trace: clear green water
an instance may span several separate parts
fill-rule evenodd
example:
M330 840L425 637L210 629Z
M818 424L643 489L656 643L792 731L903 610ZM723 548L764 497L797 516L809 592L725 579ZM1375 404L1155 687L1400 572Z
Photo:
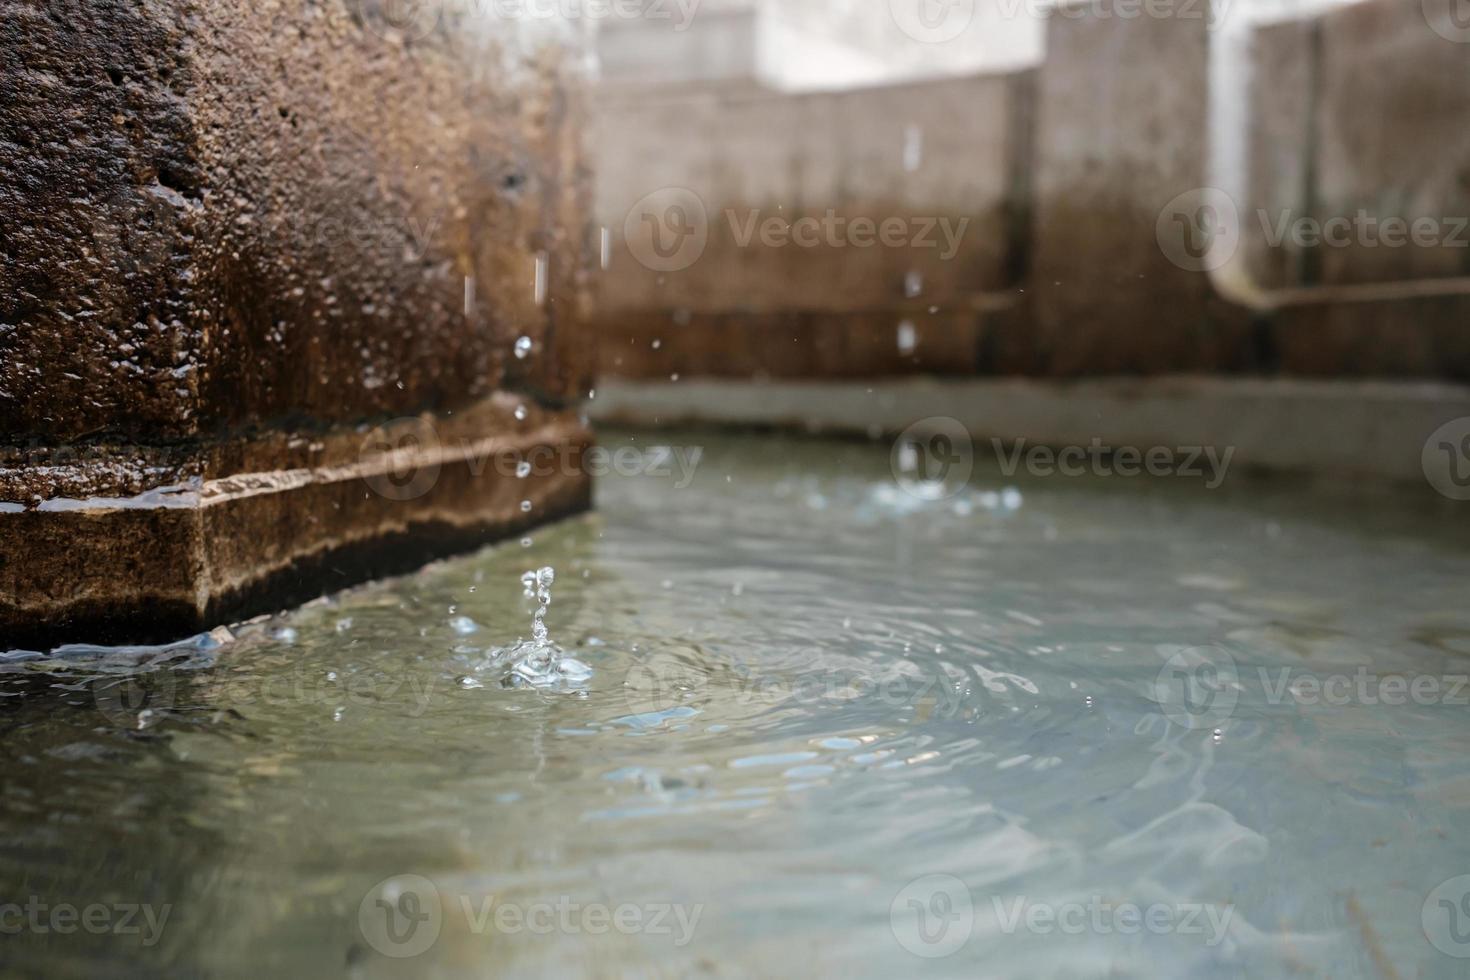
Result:
M886 446L687 433L652 440L704 449L692 486L663 476L607 477L596 515L537 532L528 549L514 543L242 628L222 648L153 654L143 674L123 655L66 666L14 659L1 665L0 972L21 975L256 976L1461 977L1470 972L1470 852L1470 693L1452 679L1470 673L1470 553L1452 512L1418 513L1423 501L1231 481L1212 493L1189 481L1006 480L982 465L963 496L925 504L894 487ZM481 666L487 650L530 634L519 577L542 564L557 568L550 635L595 670L582 693L502 689ZM92 924L63 934L49 914L68 904ZM1420 697L1398 701L1384 677L1421 680ZM1312 696L1311 682L1346 677L1348 696ZM982 495L1014 484L1013 509Z

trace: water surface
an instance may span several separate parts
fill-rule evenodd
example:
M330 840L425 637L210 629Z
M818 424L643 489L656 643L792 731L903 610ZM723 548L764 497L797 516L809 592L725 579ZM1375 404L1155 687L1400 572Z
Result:
M1236 480L1208 492L1195 480L1010 479L982 463L962 494L927 502L895 484L886 445L668 432L655 438L610 434L604 443L703 449L691 485L660 471L604 478L597 513L486 551L165 652L83 658L68 666L15 659L1 666L0 903L100 906L90 931L0 912L0 968L50 976L528 976L1461 977L1470 961L1470 868L1470 691L1454 681L1470 674L1470 552L1421 499ZM486 656L531 632L521 574L555 566L550 637L594 670L581 690L504 689ZM1417 695L1398 699L1391 678L1420 682Z

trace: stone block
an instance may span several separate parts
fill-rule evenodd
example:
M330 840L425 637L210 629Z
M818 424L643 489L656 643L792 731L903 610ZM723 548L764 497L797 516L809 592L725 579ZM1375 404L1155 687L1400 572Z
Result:
M1352 219L1361 211L1381 223L1394 218L1410 226L1424 218L1438 230L1418 243L1383 244L1380 232L1353 236L1351 246L1322 248L1321 279L1330 284L1381 282L1470 275L1470 107L1470 29L1454 19L1461 0L1428 0L1422 3L1366 0L1322 16L1316 135L1314 207L1321 215Z
M896 352L899 325L909 319L964 317L1016 283L1024 257L1025 203L1032 75L1023 72L830 93L795 95L705 92L603 104L594 138L599 162L597 212L608 233L608 267L599 288L598 332L607 351L620 352L626 339L642 339L647 324L684 323L677 343L713 350L712 341L694 336L704 325L739 321L781 333L791 323L871 319L880 342ZM817 336L798 332L794 344L812 348L811 357L843 374L860 368L816 353ZM762 359L772 370L791 371L791 351L780 341L781 356ZM602 358L607 371L623 370L614 356ZM968 344L963 333L944 342L951 347Z
M580 146L583 111L576 36L551 24L488 20L468 9L403 20L401 8L374 0L328 0L322 4L104 0L89 4L0 0L0 69L9 82L0 127L0 644L173 635L475 545L587 504L587 480L573 464L525 487L480 465L491 446L525 452L544 444L573 459L587 440L573 407L590 385L593 350L578 326L590 273L589 183ZM402 447L397 456L379 451L379 423L397 418ZM435 473L423 492L405 496L392 475Z
M1315 90L1320 53L1320 26L1316 18L1264 24L1252 30L1249 38L1247 107L1245 136L1246 184L1244 199L1239 204L1243 268L1253 284L1268 291L1305 285L1320 278L1320 257L1301 247L1291 234L1277 240L1275 234L1281 220L1312 217L1312 184L1315 178Z
M1229 322L1210 324L1211 280L1203 263L1190 262L1198 228L1161 225L1161 216L1196 217L1198 207L1187 206L1207 183L1208 73L1211 23L1203 7L1176 8L1177 16L1120 18L1086 5L1053 14L1048 23L1045 58L1038 77L1033 258L1031 281L1037 365L1044 373L1060 375L1136 374L1218 369L1221 349L1234 362L1249 337ZM1161 232L1182 237L1177 243L1164 241Z

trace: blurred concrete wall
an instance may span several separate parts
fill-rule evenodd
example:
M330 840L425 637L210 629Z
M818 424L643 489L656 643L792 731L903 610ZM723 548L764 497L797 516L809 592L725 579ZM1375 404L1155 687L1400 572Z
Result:
M905 0L890 3L738 4L722 8L744 52L730 64L704 59L705 79L637 84L608 65L594 138L600 168L597 212L604 225L603 370L629 374L1152 374L1184 371L1470 377L1469 318L1470 190L1470 25L1457 18L1457 0L1253 0L1086 0L1049 9L1020 0L938 3L927 10L961 11L957 20L907 19ZM853 86L841 70L827 75L832 94L785 93L778 73L762 69L762 22L794 24L877 63L876 74L926 79ZM734 235L738 219L773 216L789 225L826 214L902 222L911 231L929 222L967 222L959 247L939 262L912 239L880 247ZM1001 45L973 30L984 9L1027 24ZM922 65L880 36L894 28L930 53ZM1036 68L995 67L1017 52ZM658 257L659 234L685 252ZM1404 230L1395 240L1363 229L1370 226Z
M650 0L642 18L609 17L602 25L599 47L604 87L621 89L672 84L756 85L782 91L828 90L917 80L982 71L1023 67L1039 61L1044 20L1040 0L846 0Z

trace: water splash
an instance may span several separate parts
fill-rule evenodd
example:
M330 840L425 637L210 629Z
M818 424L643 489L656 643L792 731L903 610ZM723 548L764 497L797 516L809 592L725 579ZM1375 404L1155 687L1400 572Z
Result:
M532 622L532 638L528 641L522 640L509 647L493 649L491 664L504 669L502 685L509 687L529 686L548 689L581 690L592 675L591 667L567 655L561 647L551 641L545 619L551 600L551 588L555 580L554 568L544 567L538 570L525 572L521 579L525 597L532 599L537 603Z

